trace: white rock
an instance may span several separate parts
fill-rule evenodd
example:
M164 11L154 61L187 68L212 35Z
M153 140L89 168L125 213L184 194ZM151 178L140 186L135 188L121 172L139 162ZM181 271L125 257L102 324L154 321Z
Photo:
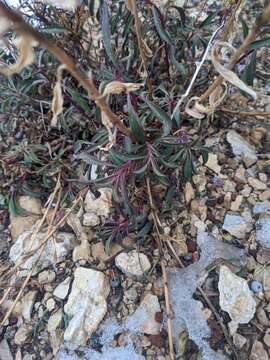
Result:
M245 237L246 233L250 231L251 230L251 226L245 220L241 215L227 213L225 217L224 222L222 229L227 231L228 232L232 235L240 239L246 238Z
M39 256L40 252L39 248L42 241L43 241L45 234L39 232L32 243L31 237L33 230L22 233L18 238L10 250L10 260L14 262L16 265L21 263L22 258L26 254L31 250L34 253L26 259L19 267L22 271L18 272L20 276L24 276L28 274L28 272L33 266L36 262ZM53 265L63 260L67 254L71 251L74 246L75 241L75 237L73 234L64 232L59 232L51 238L47 240L45 248L43 252L36 268L33 274L35 274L41 270L53 264Z
M50 317L47 324L47 331L50 332L54 331L60 326L62 319L63 312L62 309L60 309L57 311L52 315Z
M161 323L157 322L155 318L156 314L161 311L160 305L159 304L158 297L149 293L144 297L142 302L138 308L135 313L128 317L126 321L124 326L128 329L134 330L134 328L139 332L145 333L151 335L156 335L160 333L161 327Z
M206 164L204 165L206 166L213 171L218 174L220 174L221 170L221 166L218 163L218 156L216 154L210 153L209 152L208 159L208 160Z
M100 193L100 197L96 198L92 193L91 191L88 191L86 195L85 202L85 211L88 213L94 213L99 216L103 216L107 217L110 213L110 210L112 202L112 190L108 188L101 188L98 190Z
M88 339L94 331L95 331L107 312L107 304L106 300L110 290L109 282L106 276L101 272L86 268L78 267L75 271L74 276L74 280L72 285L72 289L67 302L64 308L66 314L72 317L66 330L65 329L64 337L65 341L69 341L77 345L85 345Z
M90 257L91 252L90 247L90 245L88 241L88 238L85 232L82 232L79 241L80 239L80 244L78 245L74 248L72 256L73 262L75 262L79 260L88 260Z
M133 250L125 254L124 252L117 255L115 259L115 263L116 267L120 269L126 276L134 277L138 279L138 280L143 278L144 274L145 274L150 270L151 266L151 265L147 257L147 256L142 253L139 253L135 250Z
M232 147L232 150L235 156L242 156L245 164L248 167L256 163L257 159L256 150L254 146L249 143L240 135L235 131L234 130L230 130L227 134L226 138Z
M31 326L26 324L22 324L18 329L15 335L14 340L15 344L21 346L19 345L23 345L25 343L29 336L32 328Z
M41 284L52 283L55 279L56 276L54 271L52 270L47 270L40 272L38 275L38 282Z
M67 277L65 280L58 285L57 286L53 292L53 295L58 298L62 300L64 300L68 294L69 289L71 280L71 277Z
M86 226L92 227L96 226L100 224L100 219L98 215L94 213L85 213L83 217L83 225Z
M259 219L256 223L256 239L260 244L262 246L269 249L270 247L270 216L267 214L262 214Z
M13 357L9 347L9 345L6 339L4 338L0 343L0 360L13 360Z
M219 301L220 301L220 308L228 313L232 321L230 325L231 332L234 333L236 332L238 324L247 324L253 317L256 310L256 303L250 290L248 284L246 280L237 276L226 266L222 265L220 268L219 280L218 287L220 295Z
M258 202L254 205L253 212L253 213L257 215L259 214L266 213L270 213L270 202L268 201L264 201L262 202Z
M257 179L252 177L248 177L248 182L251 187L255 190L265 190L267 189L267 185L261 181Z
M37 291L29 291L22 299L22 304L21 302L22 310L22 315L25 320L30 321L31 319L31 315L32 311L35 301L37 295Z
M54 309L56 305L56 303L54 299L53 298L49 298L46 302L46 309L49 311L55 310Z

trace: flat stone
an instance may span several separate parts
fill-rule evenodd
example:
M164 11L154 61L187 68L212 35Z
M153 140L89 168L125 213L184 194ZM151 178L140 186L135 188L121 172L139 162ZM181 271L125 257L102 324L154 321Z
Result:
M269 201L265 201L263 202L257 202L254 207L253 209L253 213L257 215L264 213L269 213L270 211L270 203Z
M262 201L269 200L270 198L270 190L268 189L259 194L259 199Z
M117 268L118 268L127 276L134 277L138 279L138 280L142 279L145 274L150 270L151 266L151 265L146 255L142 253L138 253L135 249L127 253L123 252L116 256L115 260L115 264Z
M256 226L256 239L260 245L268 249L270 248L270 216L267 214L262 214L259 219L256 223L255 228Z
M256 148L248 142L239 134L235 131L234 130L230 130L227 134L226 138L232 147L232 152L233 150L234 155L242 157L244 162L247 167L249 167L256 163L258 159L256 153Z
M46 302L46 309L49 311L51 311L55 309L56 303L54 299L53 298L49 298Z
M15 344L20 346L24 344L30 336L31 331L32 327L32 326L26 324L22 324L18 329L16 333L15 334L14 340Z
M265 190L267 189L267 185L261 181L255 178L251 177L249 177L248 180L249 185L255 190Z
M29 231L38 220L39 216L34 215L28 216L12 216L11 214L10 219L10 227L11 237L14 242L19 236L27 231Z
M13 357L11 352L10 349L9 345L6 339L4 338L0 343L0 360L13 360Z
M67 277L65 280L58 285L57 286L53 292L53 295L59 299L64 300L68 294L71 280L71 277Z
M250 227L242 216L237 214L233 214L227 213L225 217L224 222L222 229L228 232L232 235L240 239L246 238L245 237L247 232L250 231Z
M74 248L72 256L73 262L76 262L80 260L89 260L91 254L90 247L87 234L84 232L82 232L79 241L80 239L80 244L78 245Z
M54 271L52 270L47 270L40 272L38 275L38 282L41 284L52 283L55 279L56 275Z
M221 170L221 166L218 163L218 156L216 154L210 153L208 155L208 160L206 164L204 165L213 171L218 174L220 174Z
M33 242L31 238L33 231L32 229L31 231L27 231L20 235L12 247L11 247L9 256L11 261L13 261L16 265L21 264L19 267L20 271L18 276L26 276L30 270L39 258L40 252L39 247L45 236L45 233L38 233ZM36 268L33 273L35 275L41 270L51 265L53 265L63 260L65 257L74 246L75 242L75 237L72 233L60 232L51 238L47 240L45 248L43 252ZM25 261L21 261L24 255L30 252L34 252Z
M98 326L103 319L107 311L107 304L106 300L110 290L108 278L101 272L87 268L77 267L74 273L74 280L72 286L72 290L68 298L68 300L64 308L65 313L69 316L72 317L64 334L64 340L69 341L79 346L86 344L87 340L91 337L92 333L96 331Z
M85 213L83 217L83 225L86 226L92 227L96 226L100 224L100 220L99 216L94 213Z
M222 265L220 268L219 281L218 286L220 297L219 296L220 305L221 309L227 312L232 320L229 326L232 335L236 332L238 324L247 324L253 317L255 313L256 309L256 303L254 299L251 291L246 280L236 275L226 266Z
M29 213L37 215L41 215L42 213L42 205L40 199L25 195L27 196L20 196L18 201L20 206Z
M47 330L48 332L52 332L56 330L61 324L63 312L62 309L60 309L50 316L50 317L47 324Z

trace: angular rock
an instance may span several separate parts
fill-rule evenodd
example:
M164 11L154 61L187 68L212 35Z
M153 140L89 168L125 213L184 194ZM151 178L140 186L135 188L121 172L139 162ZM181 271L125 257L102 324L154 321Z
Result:
M54 271L52 270L47 270L40 272L38 275L38 282L41 284L52 283L55 279L56 275Z
M249 360L269 360L269 357L267 352L264 348L262 343L256 340L255 341L254 343L253 343L250 355Z
M232 235L240 239L246 238L245 237L247 232L249 232L252 228L250 224L240 215L237 214L227 213L225 217L222 229L228 232Z
M100 224L100 219L98 215L94 213L85 213L83 217L83 225L86 226L92 227L96 226Z
M58 298L62 300L64 300L68 294L71 280L71 277L67 277L65 280L58 285L57 286L53 292L53 295Z
M88 339L97 328L107 312L107 304L106 300L110 290L109 282L106 276L101 272L87 268L79 267L75 271L74 276L74 280L72 285L72 289L67 302L64 308L66 314L72 317L64 334L64 339L78 345L85 345Z
M253 317L255 313L256 309L256 303L250 290L248 284L246 280L237 276L226 266L222 265L220 268L219 281L218 286L220 297L220 306L222 310L226 311L229 315L232 321L230 324L231 333L233 334L236 332L238 324L247 324Z
M209 152L208 159L208 160L206 164L204 165L206 166L217 174L220 174L221 170L221 166L218 163L218 156L216 154L210 153Z
M261 246L268 249L270 248L270 215L266 214L262 214L259 219L256 223L255 228L256 226L256 239Z
M45 233L38 233L33 242L32 243L31 235L33 234L33 230L27 231L20 235L10 250L10 260L14 262L16 265L20 263L24 255L28 253L34 251L21 265L19 275L24 277L33 266L36 262L39 256L40 252L39 247L45 236ZM36 268L33 274L35 274L41 270L51 265L53 265L63 260L65 257L74 246L75 241L75 237L73 234L64 232L59 232L51 238L47 240L45 248L43 252Z
M25 320L30 321L31 319L31 315L32 311L35 301L37 295L37 291L29 291L22 299L21 303L22 311L22 315Z
M54 299L53 298L49 298L46 302L46 309L50 312L55 309L56 303Z
M249 185L255 190L260 190L262 191L267 189L267 185L263 182L255 178L251 177L249 177L248 180Z
M26 324L22 324L17 331L15 335L14 340L15 344L20 346L24 344L30 336L31 331L32 327L32 326Z
M11 237L14 241L21 235L27 231L29 231L33 226L38 221L39 217L35 215L31 215L33 216L11 216L10 219L10 225Z
M151 266L151 265L146 255L142 253L138 253L135 249L127 253L123 252L116 256L115 260L115 264L117 268L118 268L127 276L134 277L138 279L138 280L142 279L145 274L150 270Z
M264 201L262 202L258 202L254 205L253 212L254 214L258 215L264 213L270 213L270 202L268 201Z
M13 360L13 357L9 347L9 345L6 339L3 339L0 343L0 360Z
M56 330L61 324L63 312L62 309L60 309L57 311L52 315L50 317L47 324L47 330L48 332L52 332Z
M235 131L234 130L230 130L227 134L226 138L232 147L232 152L233 150L234 155L243 157L243 160L246 166L249 167L254 164L258 160L255 147L248 142L239 134Z
M98 190L100 194L100 195L97 199L91 191L90 191L86 194L85 203L85 211L88 213L94 213L99 216L103 216L107 217L110 213L110 210L112 202L112 190L109 188L101 188Z
M148 293L144 298L138 309L130 316L128 318L125 323L124 327L132 330L136 329L136 331L144 333L151 335L156 335L160 333L161 329L161 323L156 321L156 314L160 312L161 310L157 296Z
M88 260L90 257L91 252L90 249L90 245L88 241L88 237L86 233L84 232L82 232L80 236L80 244L75 247L73 251L72 258L74 262L78 261L79 260Z

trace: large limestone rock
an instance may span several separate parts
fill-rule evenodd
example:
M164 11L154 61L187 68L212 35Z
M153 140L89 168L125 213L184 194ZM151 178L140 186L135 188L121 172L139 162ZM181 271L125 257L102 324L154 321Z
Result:
M45 233L40 232L35 236L32 241L33 230L27 231L20 235L10 250L10 260L16 264L20 264L20 270L19 275L23 276L27 275L29 270L34 266L38 259L40 254L40 245L45 237ZM72 233L60 232L47 239L46 245L43 251L39 260L36 268L33 274L35 274L41 270L51 265L53 265L63 260L70 250L71 251L73 249L75 242L75 237ZM31 255L25 259L25 261L21 261L28 252Z
M106 276L101 272L79 266L75 271L74 276L74 280L72 285L72 289L67 302L64 308L66 314L72 317L64 334L64 339L79 346L81 345L85 345L91 334L95 331L107 312L107 304L106 300L110 290L109 282Z

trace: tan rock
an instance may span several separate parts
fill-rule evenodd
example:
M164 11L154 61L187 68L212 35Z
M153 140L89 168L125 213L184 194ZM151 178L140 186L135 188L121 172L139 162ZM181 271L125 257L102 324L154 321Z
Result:
M62 309L60 309L50 316L50 317L47 324L47 331L51 333L51 332L56 331L57 328L60 327L62 319L63 312Z
M240 167L236 170L235 174L234 179L239 183L245 184L247 181L245 174L245 170L246 171L244 167Z
M110 213L110 211L112 200L112 190L109 188L101 188L99 189L100 195L98 198L95 197L91 191L90 191L86 194L85 203L85 208L86 212L90 213L94 213L99 216L103 216L107 217Z
M30 230L37 221L38 221L39 217L35 215L31 216L11 216L10 226L11 236L12 240L15 241L19 236L25 232Z
M243 200L243 196L241 195L237 195L236 199L231 204L231 211L239 211L241 205Z
M81 260L89 260L91 254L90 245L88 241L88 237L86 233L82 232L80 238L80 244L75 247L73 251L72 257L74 262Z
M204 165L213 171L217 174L220 174L221 170L221 166L218 163L218 156L216 154L210 153L209 152L208 159L208 160L206 164Z
M42 213L42 205L40 199L29 196L20 196L18 201L20 206L29 213L37 215L41 215Z
M236 333L233 335L233 339L234 345L235 345L237 349L241 350L243 346L247 343L247 339L243 336L240 334Z
M117 268L118 268L127 276L134 277L138 279L138 280L142 279L145 274L150 270L151 266L151 265L146 255L142 253L139 253L135 250L125 253L123 252L116 256L115 260L115 264Z
M185 194L185 200L188 205L192 199L193 200L195 198L195 194L192 184L190 182L186 182L185 187L184 196Z
M92 245L92 256L96 259L100 261L105 262L107 261L116 255L121 251L123 250L121 246L119 244L115 243L111 245L109 254L106 254L104 246L102 242L103 241L101 241L97 243Z
M248 180L249 185L255 190L265 190L267 189L267 185L259 180L255 178L249 177Z
M256 340L255 341L252 346L251 353L249 359L252 360L269 360L268 354L267 352L264 348L262 343Z
M263 339L264 342L267 347L270 348L270 329L269 327L266 331L264 336Z
M269 200L270 198L270 190L268 189L259 194L259 199L262 201Z
M15 335L14 340L15 344L20 346L24 344L29 339L32 327L31 326L26 324L22 324L17 331Z
M55 279L56 276L54 271L49 269L50 270L47 270L43 271L38 274L38 282L41 284L52 283Z

